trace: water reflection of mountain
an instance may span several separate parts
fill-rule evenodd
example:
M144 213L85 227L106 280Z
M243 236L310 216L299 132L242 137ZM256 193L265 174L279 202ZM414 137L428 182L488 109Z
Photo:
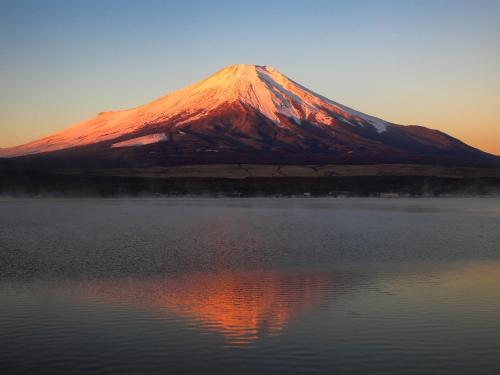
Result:
M219 331L230 345L247 345L262 337L279 334L291 319L321 301L325 293L336 287L330 274L296 273L280 271L258 271L256 272L228 272L212 274L193 274L174 279L164 278L121 279L89 281L78 286L76 290L88 297L108 303L117 303L159 311L171 312L194 323L197 329Z

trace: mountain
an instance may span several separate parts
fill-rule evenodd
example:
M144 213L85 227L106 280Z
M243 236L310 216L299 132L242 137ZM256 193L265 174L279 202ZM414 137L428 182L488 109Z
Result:
M49 160L69 165L152 166L206 163L324 164L347 163L398 163L467 164L498 163L498 158L474 148L440 131L414 125L408 126L398 125L364 114L319 95L290 79L273 68L254 65L234 65L223 69L206 79L136 108L101 113L95 117L54 134L26 144L10 148L0 149L0 156L8 158L17 157L28 160Z

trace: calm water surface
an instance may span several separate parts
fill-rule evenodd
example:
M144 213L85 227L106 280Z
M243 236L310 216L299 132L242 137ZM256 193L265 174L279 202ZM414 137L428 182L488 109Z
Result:
M310 199L35 200L0 200L0 374L76 374L80 373L257 374L287 373L398 374L444 373L500 374L500 199Z

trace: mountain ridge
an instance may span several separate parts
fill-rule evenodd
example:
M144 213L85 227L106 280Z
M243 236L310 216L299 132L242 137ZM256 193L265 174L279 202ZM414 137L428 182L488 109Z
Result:
M45 158L71 158L77 156L141 165L158 165L196 163L259 162L272 163L274 158L277 164L290 162L303 163L373 163L380 162L469 163L498 162L499 158L476 149L440 131L414 125L399 125L365 114L333 101L308 89L269 66L237 64L222 69L205 79L140 106L123 110L102 112L95 117L51 135L20 146L0 149L0 157Z

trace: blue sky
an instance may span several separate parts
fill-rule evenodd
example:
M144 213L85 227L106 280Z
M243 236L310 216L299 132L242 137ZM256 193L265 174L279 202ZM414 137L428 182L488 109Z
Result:
M203 78L224 66L236 63L271 65L298 82L332 99L367 113L400 123L417 123L444 130L474 145L500 154L500 19L500 1L462 1L458 0L408 1L145 1L108 0L104 1L2 0L0 7L0 147L23 143L88 118L101 111L136 106Z

